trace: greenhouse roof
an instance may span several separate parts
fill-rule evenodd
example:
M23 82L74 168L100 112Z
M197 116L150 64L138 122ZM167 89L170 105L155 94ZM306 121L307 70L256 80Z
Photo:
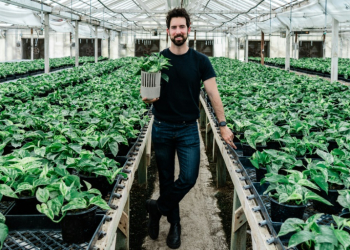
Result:
M235 36L256 35L262 31L267 33L276 32L287 28L304 29L325 28L330 26L333 17L339 18L339 22L349 22L350 6L346 0L328 0L328 6L325 0L238 0L116 0L44 0L40 1L26 0L0 0L0 22L11 23L19 25L38 27L42 22L41 11L49 13L53 16L57 16L65 20L79 20L88 24L101 26L110 29L121 31L132 30L143 31L162 30L166 29L165 18L167 11L175 7L185 7L191 15L191 25L193 30L208 32L217 32L230 33ZM19 19L31 18L17 22L18 15L13 15L11 20L10 14L16 13L16 8L19 12L31 11ZM11 8L10 13L7 8ZM327 16L325 15L327 9Z

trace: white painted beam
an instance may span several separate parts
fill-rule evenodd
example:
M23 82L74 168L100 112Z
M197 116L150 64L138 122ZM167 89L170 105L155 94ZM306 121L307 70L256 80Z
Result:
M239 59L239 39L237 38L235 38L235 59L239 60L237 59Z
M285 65L285 69L286 71L290 71L290 48L291 40L290 31L288 27L286 30L286 50Z
M77 21L75 21L75 67L78 67L79 65L79 22Z
M95 63L99 62L98 61L98 26L95 26Z
M49 50L50 50L49 45L49 14L47 13L45 13L44 18L44 37L45 35L44 42L44 53L45 69L45 73L49 73L50 72L49 57L50 59Z
M138 14L146 14L147 12L146 10L142 9L113 9L109 10L101 8L96 8L98 9L92 9L91 12L92 14L96 13L100 13L121 14L127 13ZM244 14L245 12L246 11L230 10L207 10L207 9L204 11L190 11L189 14L240 14ZM168 12L169 11L165 9L161 9L155 10L153 9L148 12L151 14L163 14ZM266 10L259 10L257 11L253 10L255 11L249 14L265 14L269 16L270 12ZM90 13L90 9L88 8L75 8L76 11ZM52 9L56 11L67 10L68 8L69 7L65 8L62 6L56 6ZM280 11L272 11L272 14L276 14L282 12Z
M333 27L332 34L332 46L331 65L331 82L339 81L338 80L338 51L339 33L339 21L333 18L332 29Z
M245 49L244 47L245 53L245 61L247 64L248 60L248 49L249 45L248 36L247 34L245 37Z
M31 60L34 60L34 40L33 29L31 29Z

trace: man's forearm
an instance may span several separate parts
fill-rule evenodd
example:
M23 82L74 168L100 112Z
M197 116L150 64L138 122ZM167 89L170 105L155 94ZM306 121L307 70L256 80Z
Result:
M208 93L209 98L211 102L213 108L215 112L217 118L219 122L224 121L226 121L224 111L223 105L219 94L218 90L214 91L212 92L214 93Z

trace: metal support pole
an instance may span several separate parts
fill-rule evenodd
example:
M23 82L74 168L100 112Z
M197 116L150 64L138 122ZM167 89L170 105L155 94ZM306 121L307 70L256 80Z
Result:
M339 31L339 21L333 18L332 31L332 46L331 65L331 82L339 81L338 80L338 49Z
M121 39L121 32L119 32L118 39L118 58L121 58L121 43L120 45Z
M299 34L295 33L295 37L294 48L294 59L297 59L297 47L298 35Z
M98 26L95 26L95 63L99 62L98 61Z
M196 50L196 29L194 32L194 50Z
M323 58L326 58L326 34L324 34L323 37Z
M75 67L78 67L79 65L79 23L77 20L75 23Z
M108 35L109 36L108 39L108 59L111 59L110 52L110 47L111 37L110 39L111 34L111 30L109 30Z
M248 35L246 35L245 40L245 61L247 64L248 60L248 49L249 45L248 47L249 42L248 39Z
M34 40L33 29L31 29L31 60L34 60Z
M290 41L291 43L290 35L290 31L287 27L286 32L286 49L285 66L285 70L290 71Z
M44 49L45 57L44 55L45 67L45 73L49 73L50 72L49 57L49 13L45 13L45 18L44 35L45 33L44 46L45 46Z
M261 31L261 65L264 65L264 42L265 44L264 36L264 32Z
M70 40L70 59L72 59L72 49L73 51L72 44L72 32L69 33L70 38L69 42Z
M235 59L239 60L237 59L239 59L239 54L238 56L239 51L239 47L238 38L235 38Z

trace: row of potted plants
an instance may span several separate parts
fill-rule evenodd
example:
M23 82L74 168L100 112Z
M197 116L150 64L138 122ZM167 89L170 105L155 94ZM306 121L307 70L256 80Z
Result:
M43 59L35 59L37 60L30 61L14 62L10 62L0 63L0 82L8 81L17 78L22 78L30 75L34 75L40 73L44 73L45 64ZM71 67L75 65L75 58L65 57L61 58L50 58L49 63L50 61L50 66L51 70L59 69L63 69L67 67ZM94 57L79 57L79 64L90 63L95 61ZM103 61L109 58L103 57L99 57L97 61Z
M290 65L292 70L297 70L303 72L306 70L305 73L323 73L319 75L329 77L331 72L331 58L306 58L296 59L290 58ZM349 66L350 62L349 58L338 58L338 73L342 80L347 80L350 74ZM265 64L279 67L284 68L285 64L285 58L264 58ZM261 58L257 57L249 57L249 60L255 62L260 62Z
M121 61L116 60L114 61L108 61L95 64L87 64L87 65L75 68L63 70L59 72L37 76L26 77L15 82L2 83L0 86L0 111L4 109L6 106L20 104L38 97L42 97L60 88L65 88L66 86L73 85L86 81L102 74L111 72L120 67Z
M344 207L348 209L347 200L350 195L350 140L349 108L346 104L350 93L349 88L338 83L331 84L327 81L303 76L297 76L279 69L269 68L256 64L245 64L238 61L225 58L211 58L217 76L218 87L223 102L227 120L236 137L236 142L243 150L244 159L248 158L256 169L256 178L265 189L265 194L270 196L271 217L272 221L283 223L289 218L305 219L305 209L312 201L314 210L329 214L338 215ZM323 249L311 242L311 238L299 249ZM339 244L335 241L329 249L345 249L349 246ZM295 241L291 238L290 246L296 246L303 242ZM344 234L341 232L331 231L335 233Z
M79 223L85 228L73 230L83 233L78 237L72 236L72 232L63 233L64 241L69 242L84 242L91 236L92 231L87 231L86 226L95 224L87 220L86 212L90 213L93 221L97 206L103 209L110 209L102 198L106 192L111 191L117 175L122 174L120 166L115 157L119 154L123 144L129 144L130 140L137 137L140 128L147 123L149 118L144 115L147 110L145 105L139 97L139 87L140 77L135 75L138 66L130 66L136 60L128 58L118 60L115 64L123 67L114 72L106 71L99 77L92 75L91 79L75 85L59 86L46 97L36 97L24 103L18 102L11 105L6 105L4 110L0 113L1 127L1 144L0 193L7 199L15 198L16 203L29 199L32 205L32 212L40 212L49 217L52 221L61 223L63 228L73 229L64 219L76 213L80 214L84 211L84 223ZM16 206L25 208L28 214L31 205L16 204ZM96 188L96 184L107 183L107 185ZM12 146L12 150L8 150L8 146ZM96 175L97 181L94 181Z

